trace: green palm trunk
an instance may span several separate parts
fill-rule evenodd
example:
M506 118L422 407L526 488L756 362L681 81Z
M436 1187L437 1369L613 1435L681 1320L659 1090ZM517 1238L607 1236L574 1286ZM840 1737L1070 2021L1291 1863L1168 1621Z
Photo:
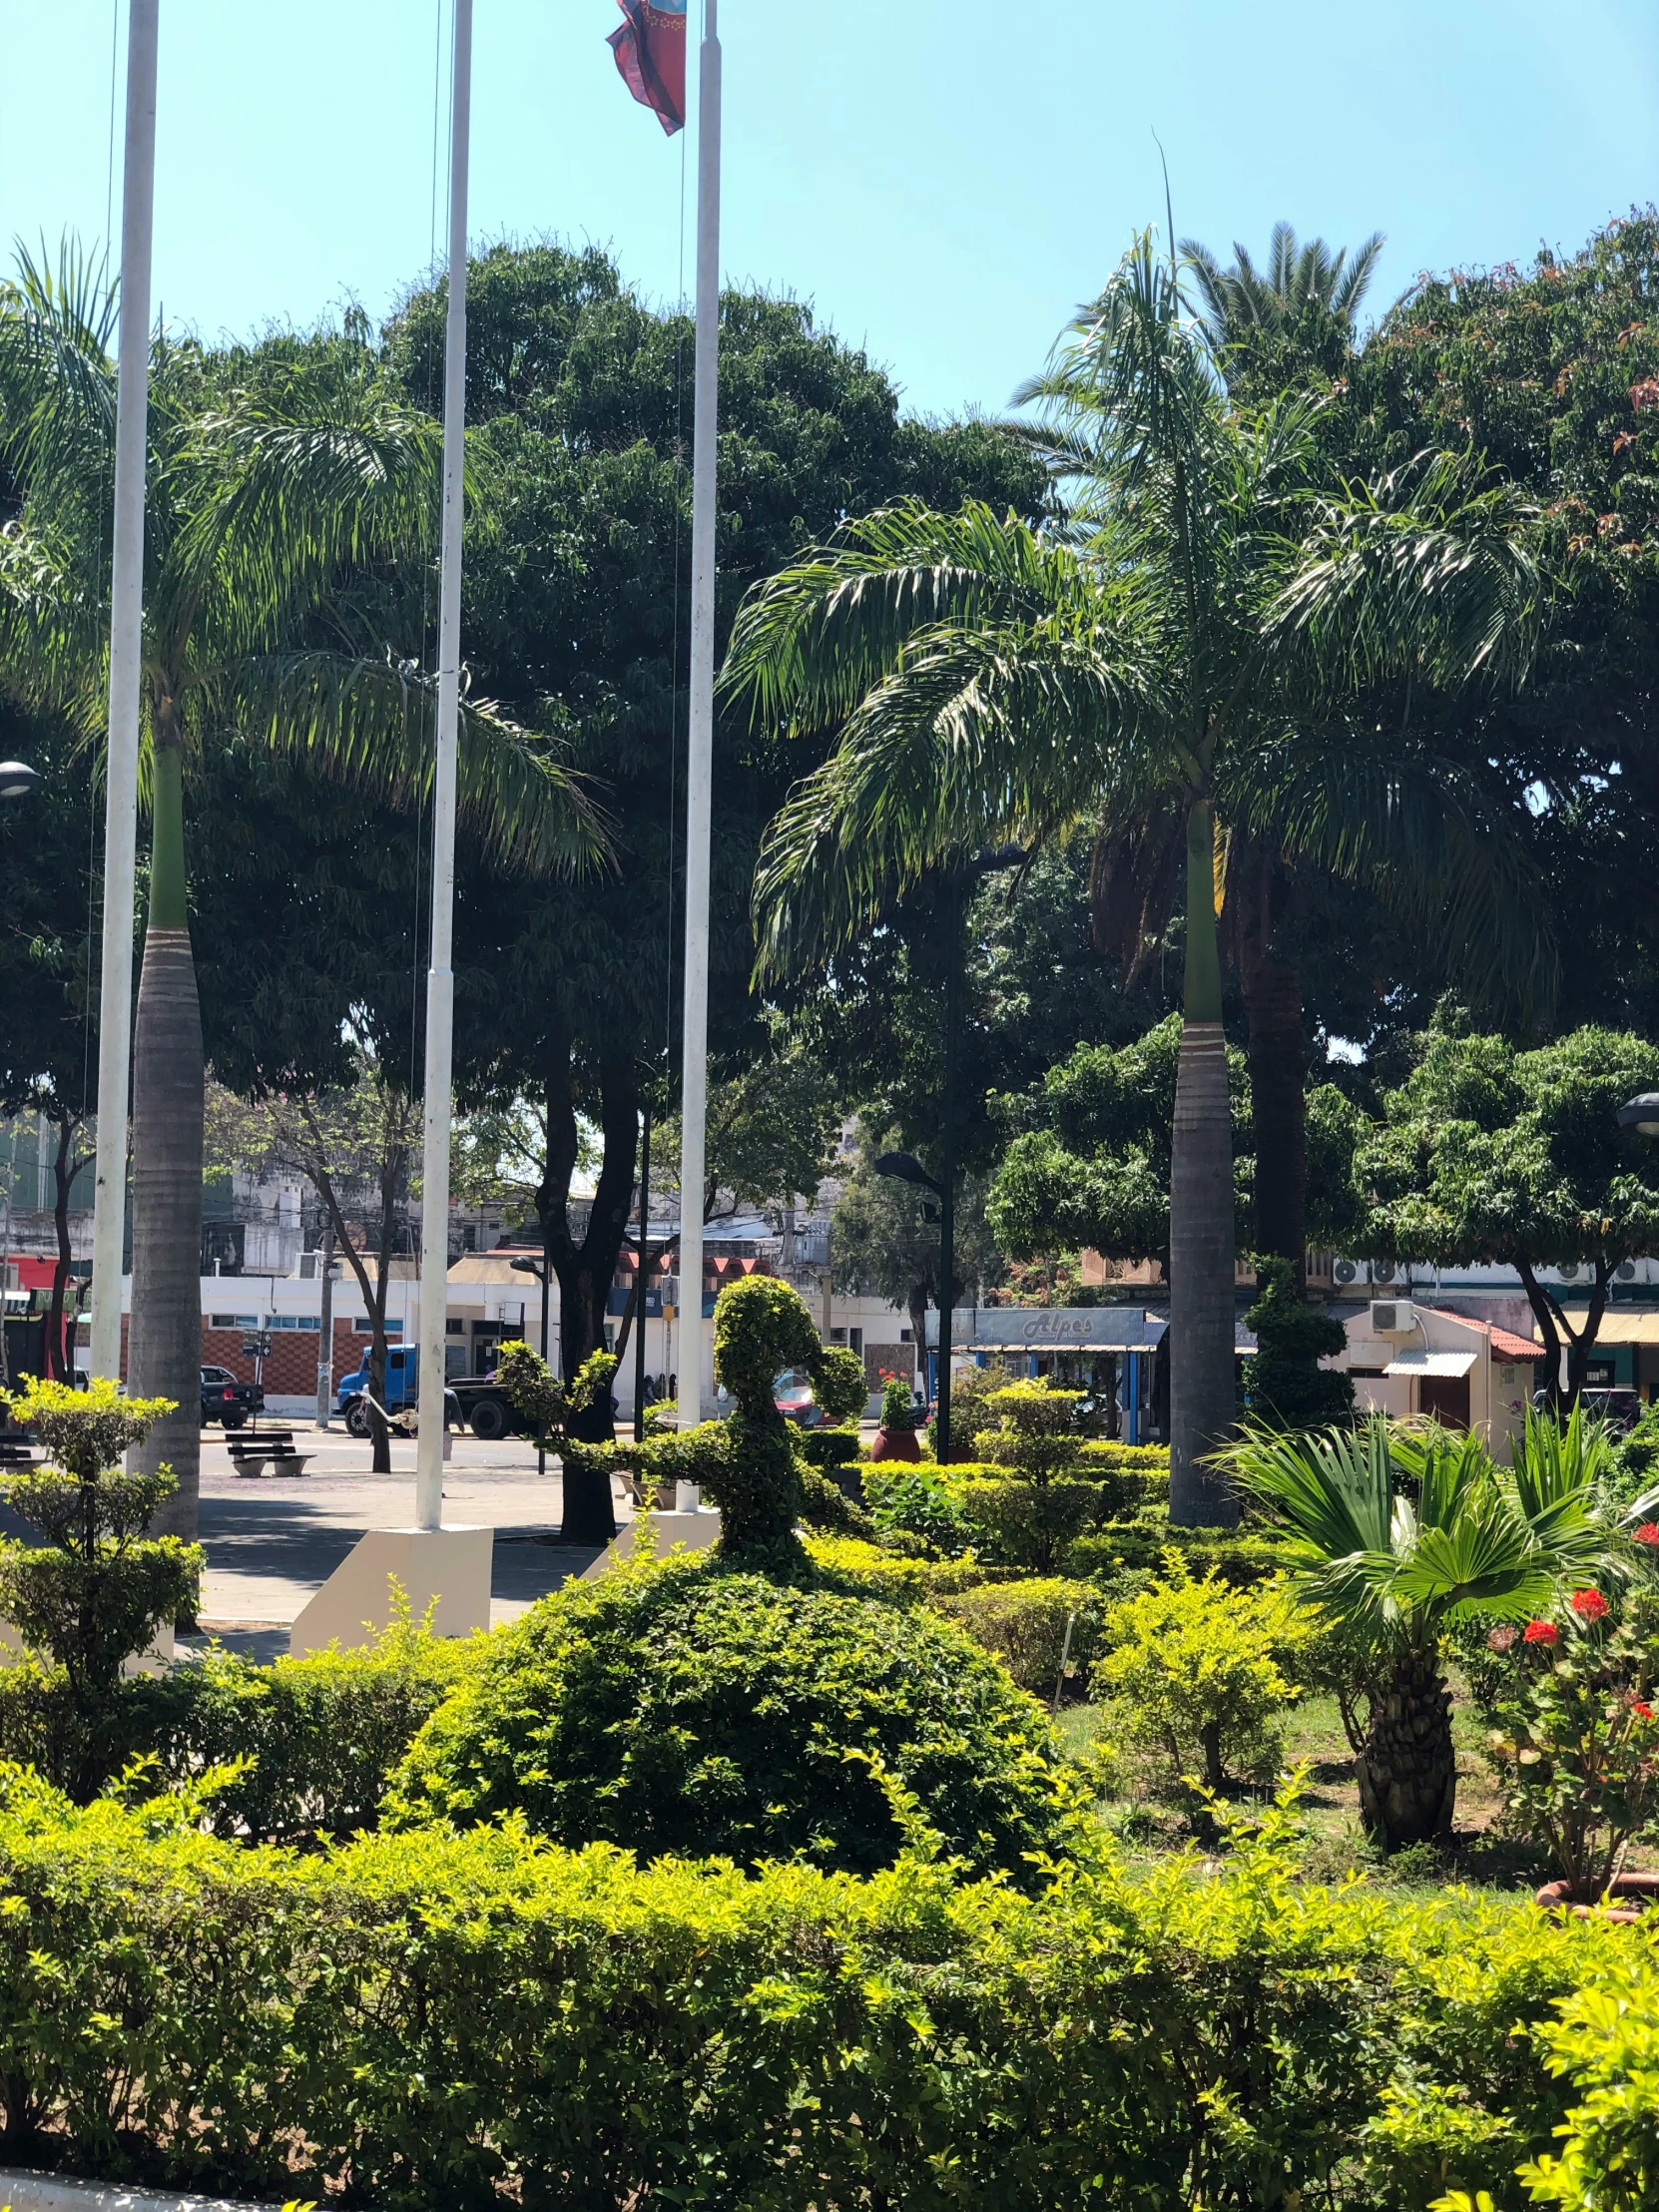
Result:
M1170 1230L1171 1518L1180 1525L1234 1524L1239 1510L1229 1484L1205 1465L1206 1456L1229 1441L1234 1421L1234 1209L1232 1137L1214 894L1214 809L1201 799L1189 808L1187 824L1187 890L1184 1016L1173 1127Z
M1365 1829L1389 1852L1450 1833L1455 1797L1455 1759L1450 1720L1450 1693L1433 1653L1412 1647L1398 1655L1375 1697L1364 1750L1355 1765Z
M135 1457L144 1471L170 1463L179 1485L158 1516L157 1531L194 1538L199 1523L201 1315L200 1270L205 1081L201 1014L187 915L181 755L176 738L157 737L149 908L136 1020L133 1086L133 1296L128 1368L129 1385L138 1396L173 1398L178 1409L154 1427Z

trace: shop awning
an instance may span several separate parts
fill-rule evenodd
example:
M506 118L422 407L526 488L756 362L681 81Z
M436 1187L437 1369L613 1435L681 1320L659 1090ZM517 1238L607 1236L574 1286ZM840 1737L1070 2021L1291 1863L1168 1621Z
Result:
M1473 1352L1435 1352L1413 1351L1402 1354L1383 1368L1382 1373L1385 1377L1423 1377L1455 1379L1467 1376L1475 1366L1476 1356Z

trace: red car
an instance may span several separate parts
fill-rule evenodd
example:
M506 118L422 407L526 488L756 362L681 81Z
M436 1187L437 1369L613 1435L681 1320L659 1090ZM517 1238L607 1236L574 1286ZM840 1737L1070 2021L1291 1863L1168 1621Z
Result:
M775 1379L774 1387L775 1404L781 1413L806 1429L822 1424L824 1414L816 1401L811 1382L798 1371L785 1371Z

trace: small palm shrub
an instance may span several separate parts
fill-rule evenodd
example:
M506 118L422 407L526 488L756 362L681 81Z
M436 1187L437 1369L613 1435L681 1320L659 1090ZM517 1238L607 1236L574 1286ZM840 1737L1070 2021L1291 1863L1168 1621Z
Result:
M1214 1791L1234 1781L1269 1782L1279 1770L1284 1758L1283 1718L1296 1692L1279 1659L1294 1638L1292 1603L1278 1584L1241 1592L1211 1574L1194 1580L1174 1551L1167 1556L1167 1577L1105 1615L1102 1652L1093 1665L1093 1692L1106 1708L1104 1731L1128 1757L1138 1757L1158 1786L1170 1791L1195 1776Z
M1043 1713L965 1633L928 1612L731 1571L703 1560L613 1573L595 1584L572 1584L490 1639L481 1669L428 1719L397 1776L391 1802L401 1823L437 1818L465 1826L519 1812L537 1832L572 1846L608 1840L646 1857L724 1855L746 1865L787 1857L860 1873L892 1864L905 1834L892 1789L910 1795L924 1823L973 1866L1029 1879L1024 1854L1057 1846L1068 1821Z
M930 1557L958 1557L970 1547L972 1531L961 1504L958 1484L930 1462L882 1461L869 1463L862 1470L863 1495L877 1533L885 1539L903 1535L916 1539Z

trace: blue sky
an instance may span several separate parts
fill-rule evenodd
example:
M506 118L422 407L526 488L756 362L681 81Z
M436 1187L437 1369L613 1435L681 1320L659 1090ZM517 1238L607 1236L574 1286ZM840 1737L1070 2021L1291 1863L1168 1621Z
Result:
M1163 218L1156 130L1168 154L1178 230L1225 252L1236 237L1260 250L1276 217L1346 243L1381 227L1390 242L1372 297L1380 305L1422 270L1529 258L1541 241L1573 248L1608 217L1659 195L1659 11L1647 0L1164 0L1160 6L1035 6L1032 0L725 0L727 277L812 297L821 317L888 365L916 409L998 408L1041 357L1074 303L1100 286L1135 226ZM433 228L433 101L441 0L163 0L155 284L170 321L246 334L275 319L307 324L354 296L377 316L430 261ZM473 240L549 233L612 245L629 276L657 298L680 290L680 147L626 97L603 39L619 19L613 0L476 0ZM104 234L108 186L112 0L0 0L0 238Z

